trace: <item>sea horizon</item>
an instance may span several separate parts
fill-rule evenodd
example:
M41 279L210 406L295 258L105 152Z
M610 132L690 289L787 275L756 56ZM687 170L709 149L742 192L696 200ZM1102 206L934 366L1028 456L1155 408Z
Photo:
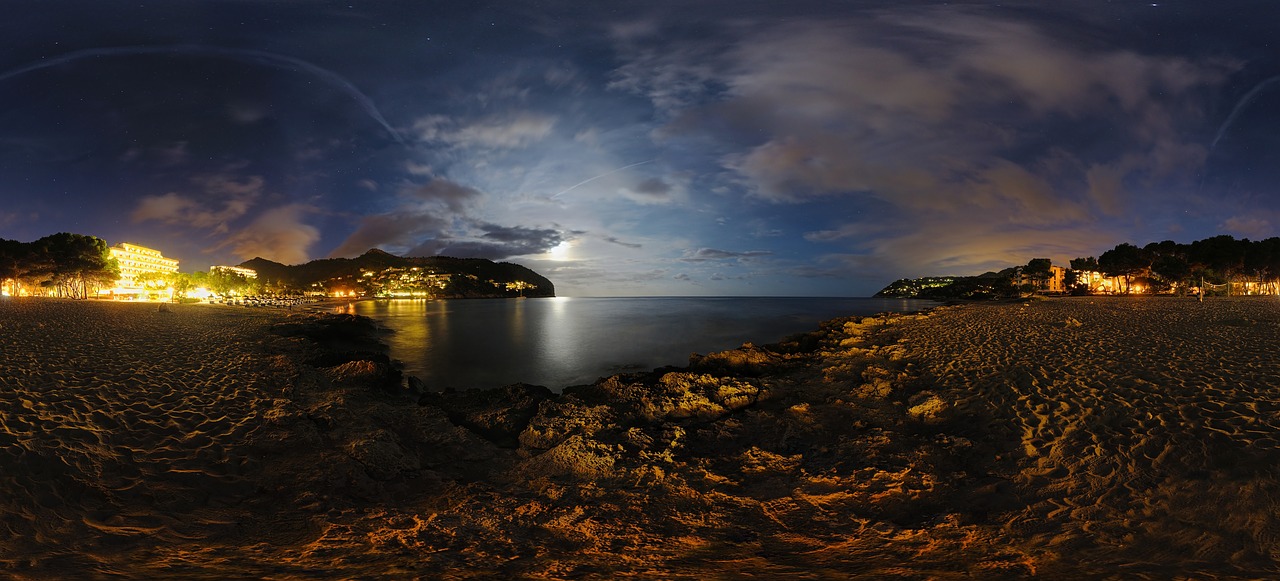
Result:
M613 374L687 365L689 355L734 349L744 343L770 344L795 334L816 330L822 321L849 316L870 316L885 312L916 312L941 304L931 300L860 297L680 296L640 296L636 297L543 297L539 300L488 301L469 299L361 299L338 311L372 318L394 332L384 338L390 349L390 356L403 364L405 374L422 379L429 389L466 388L493 389L517 382L544 385L556 391L568 386L590 383Z

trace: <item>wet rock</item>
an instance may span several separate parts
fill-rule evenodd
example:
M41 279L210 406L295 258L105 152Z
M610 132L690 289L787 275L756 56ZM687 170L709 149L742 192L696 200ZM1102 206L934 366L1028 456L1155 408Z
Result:
M424 381L415 376L408 376L406 382L406 390L411 397L419 398L421 404L421 398L428 393L428 389Z

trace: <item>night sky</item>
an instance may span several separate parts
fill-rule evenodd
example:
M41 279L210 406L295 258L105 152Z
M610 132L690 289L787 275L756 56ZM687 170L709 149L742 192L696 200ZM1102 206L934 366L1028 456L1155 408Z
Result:
M8 2L0 34L0 237L28 241L63 230L159 248L189 272L260 256L289 264L320 258L356 256L375 246L399 255L479 257L522 263L553 279L560 295L869 295L897 277L981 273L1049 256L1058 264L1127 242L1190 241L1221 233L1256 239L1277 235L1280 214L1280 29L1280 3L1264 1L822 2L488 2L102 2Z

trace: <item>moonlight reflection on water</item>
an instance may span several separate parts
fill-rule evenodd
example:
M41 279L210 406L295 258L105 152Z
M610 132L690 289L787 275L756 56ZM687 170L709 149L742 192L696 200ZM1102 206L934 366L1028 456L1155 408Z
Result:
M349 312L372 317L395 332L384 339L391 346L391 356L405 363L405 373L423 379L430 388L492 388L518 382L545 385L557 390L567 386L593 382L597 378L623 372L643 371L667 365L684 365L690 353L731 349L746 341L766 343L815 328L818 322L835 317L919 310L934 304L928 301L855 298L695 298L673 297L625 298L560 298L505 300L380 300L354 303Z

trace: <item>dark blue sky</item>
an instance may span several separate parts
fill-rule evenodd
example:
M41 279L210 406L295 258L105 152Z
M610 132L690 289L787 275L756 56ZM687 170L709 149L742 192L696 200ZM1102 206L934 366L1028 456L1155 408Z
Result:
M64 230L157 247L192 271L260 256L287 263L359 254L375 246L402 255L477 256L526 264L553 279L562 295L867 295L900 276L974 274L1048 256L1057 262L1100 253L1120 242L1189 241L1221 233L1256 239L1277 235L1280 173L1280 46L1275 45L1280 6L1273 2L491 2L164 2L12 2L0 32L0 237L26 241Z

